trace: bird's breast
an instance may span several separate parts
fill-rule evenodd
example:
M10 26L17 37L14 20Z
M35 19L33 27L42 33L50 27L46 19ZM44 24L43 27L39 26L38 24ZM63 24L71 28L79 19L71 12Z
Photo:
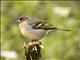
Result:
M24 28L20 27L20 30L23 36L33 40L33 39L37 39L38 40L42 38L43 38L43 37L46 33L46 31L41 29L32 29L32 28L28 26L27 28L23 27Z

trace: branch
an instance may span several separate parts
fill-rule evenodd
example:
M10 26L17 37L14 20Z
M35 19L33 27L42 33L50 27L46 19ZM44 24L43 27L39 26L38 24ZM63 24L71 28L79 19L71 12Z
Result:
M34 40L30 42L26 45L24 42L24 44L25 52L26 60L40 60L41 54L41 42L37 40Z

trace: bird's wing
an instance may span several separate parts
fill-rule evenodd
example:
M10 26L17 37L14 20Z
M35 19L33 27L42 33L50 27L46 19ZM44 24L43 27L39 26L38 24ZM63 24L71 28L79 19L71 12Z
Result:
M43 29L48 30L57 29L57 28L47 22L41 21L36 21L32 22L32 28L37 29Z
M59 30L66 31L70 31L72 30L63 29L56 27L52 25L47 22L39 20L40 21L36 20L38 21L35 20L33 21L32 21L28 24L32 25L33 30L34 29L38 29L51 30Z

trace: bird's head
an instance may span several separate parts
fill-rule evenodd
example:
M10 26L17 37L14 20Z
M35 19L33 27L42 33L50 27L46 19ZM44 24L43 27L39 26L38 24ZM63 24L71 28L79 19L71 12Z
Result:
M20 18L16 21L20 22L27 21L31 18L28 16L23 16L19 17Z

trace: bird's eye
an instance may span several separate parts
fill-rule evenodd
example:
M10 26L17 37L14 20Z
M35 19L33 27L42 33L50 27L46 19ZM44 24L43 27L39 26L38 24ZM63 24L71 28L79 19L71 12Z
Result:
M24 21L29 18L26 16L22 16L18 19L21 21Z
M22 21L25 21L25 19L22 19Z

